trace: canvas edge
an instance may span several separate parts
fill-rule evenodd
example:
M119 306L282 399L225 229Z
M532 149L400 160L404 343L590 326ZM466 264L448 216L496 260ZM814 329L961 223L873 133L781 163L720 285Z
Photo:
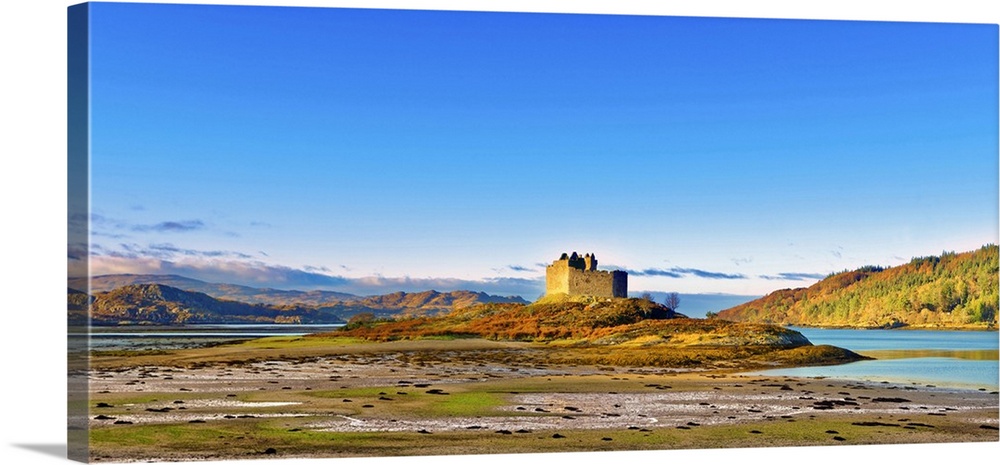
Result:
M84 3L67 7L67 206L67 278L87 276L88 288L81 290L90 296L89 281L89 218L89 149L90 145L89 96L90 79L89 64L89 22L90 4ZM90 299L86 299L82 307L67 301L67 459L89 463L89 428L88 424L89 390L87 375L89 364L88 352L89 342L89 309Z

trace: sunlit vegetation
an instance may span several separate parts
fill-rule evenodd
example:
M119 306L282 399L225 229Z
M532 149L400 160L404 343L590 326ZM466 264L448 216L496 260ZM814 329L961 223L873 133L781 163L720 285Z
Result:
M808 288L780 290L754 301L720 312L717 317L728 320L808 326L884 328L905 327L981 329L996 329L998 300L998 246L990 244L975 251L962 253L944 252L939 256L919 257L904 265L888 268L870 266L834 274Z
M367 315L357 317L341 330L311 337L346 336L375 341L474 338L503 341L542 342L561 347L590 347L613 346L619 348L647 348L659 346L684 347L730 346L760 346L793 347L810 344L799 333L776 326L759 324L741 324L720 320L689 319L679 315L660 304L642 298L594 300L590 301L547 299L531 304L485 304L454 310L445 316L380 319Z

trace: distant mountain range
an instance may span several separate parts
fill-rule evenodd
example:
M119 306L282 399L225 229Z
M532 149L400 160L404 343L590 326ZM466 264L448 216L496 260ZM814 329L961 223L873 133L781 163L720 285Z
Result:
M229 300L216 299L204 293L187 291L159 284L132 284L92 295L91 315L92 323L97 325L138 324L158 324L162 325L224 323L343 323L344 319L332 312L311 306L288 305L251 304ZM80 294L71 291L71 299L80 299Z
M213 323L340 323L359 313L372 313L377 316L414 315L435 314L483 303L528 303L520 297L504 297L469 291L438 292L433 290L416 293L398 292L384 295L363 297L338 292L261 289L238 285L210 283L175 275L105 275L91 278L92 321L96 324L145 323L150 324ZM69 280L68 302L72 317L82 318L88 298L85 278Z
M298 304L319 306L357 299L362 297L346 293L316 290L312 291L286 290L259 288L230 284L210 283L177 275L115 274L96 276L91 279L91 292L102 292L133 284L159 284L195 292L200 292L219 299L226 299L249 303L256 303L278 305ZM87 285L86 278L69 279L68 287L85 292Z
M779 290L753 301L719 312L718 318L734 321L822 327L887 328L905 327L920 328L997 329L999 257L997 245L987 245L978 250L962 253L944 253L940 256L919 257L901 266L886 268L870 266L834 274L807 288Z

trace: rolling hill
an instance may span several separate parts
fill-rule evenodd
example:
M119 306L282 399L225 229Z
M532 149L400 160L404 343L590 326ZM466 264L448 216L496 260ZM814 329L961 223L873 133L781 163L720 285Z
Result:
M906 264L889 268L870 266L834 274L807 288L779 290L753 301L719 312L717 318L733 321L819 327L892 328L997 329L998 299L998 245L988 245L974 251L959 253L947 252L937 256L915 258Z
M194 292L200 292L216 298L242 302L281 305L297 304L319 306L359 299L362 297L346 293L316 290L310 291L269 289L222 283L212 283L177 275L121 274L93 276L91 280L91 293L103 292L129 285L140 284L159 284ZM87 285L85 278L69 279L68 287L85 292Z
M133 284L120 287L110 291L97 293L92 296L91 318L94 325L145 324L172 325L178 324L239 323L322 323L333 324L344 322L336 314L313 307L290 305L281 306L262 304L250 304L228 300L216 299L203 293L186 291L172 287L158 284ZM70 290L70 302L80 300L80 293Z
M275 323L290 322L313 323L338 323L360 313L371 313L379 317L432 315L478 304L495 303L528 303L519 297L505 297L470 291L439 292L432 290L415 293L398 292L384 295L363 297L331 291L309 291L262 289L229 284L210 283L175 275L103 275L92 279L95 324L114 324L132 322L167 324L196 323ZM68 301L74 324L83 324L88 295L78 289L87 287L84 278L76 278L69 281Z

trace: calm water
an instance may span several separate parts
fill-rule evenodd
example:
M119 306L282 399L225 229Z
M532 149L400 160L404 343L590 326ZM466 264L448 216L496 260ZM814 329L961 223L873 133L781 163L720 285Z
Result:
M201 325L166 326L135 326L91 327L90 350L148 350L198 347L218 343L272 336L297 336L334 330L343 325L252 324L207 324Z
M816 345L826 344L845 348L876 359L835 366L768 370L760 373L782 376L822 377L967 388L982 388L996 390L1000 384L998 380L998 347L998 332L961 331L817 329L793 327Z

